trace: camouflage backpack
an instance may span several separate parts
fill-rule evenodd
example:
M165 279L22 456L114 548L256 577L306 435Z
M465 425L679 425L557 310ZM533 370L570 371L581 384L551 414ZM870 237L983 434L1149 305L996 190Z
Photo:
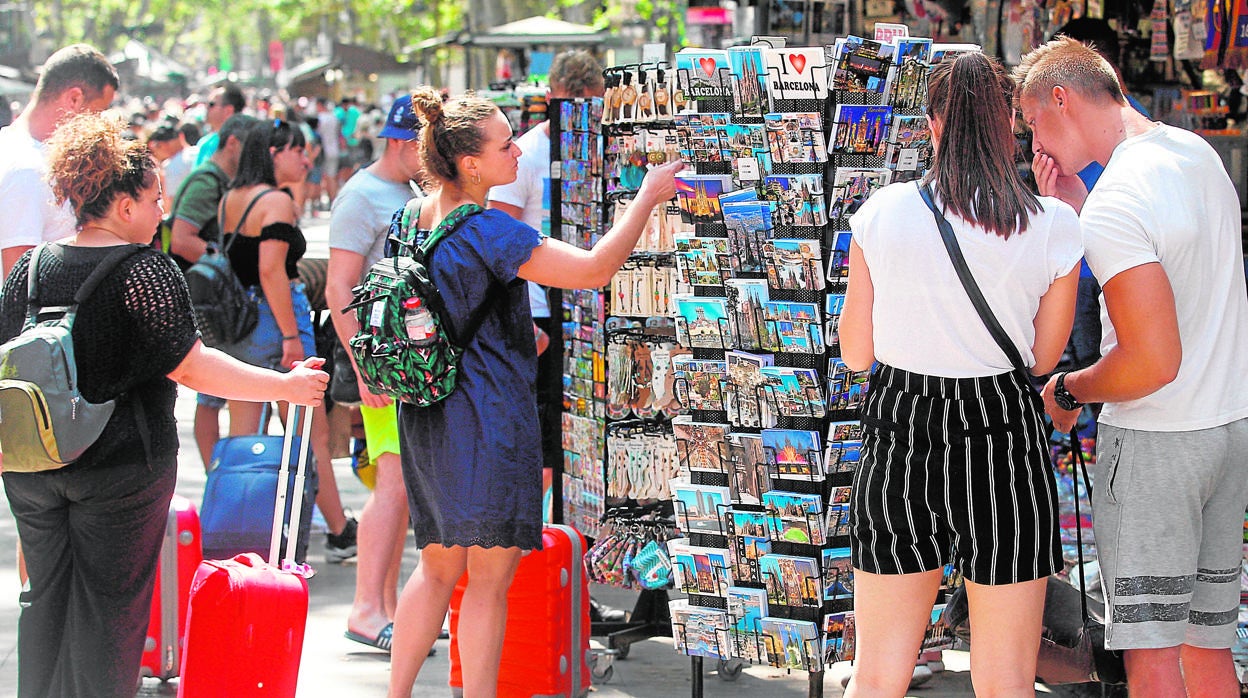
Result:
M353 300L342 312L355 311L361 327L349 343L364 383L375 393L422 407L430 406L446 398L454 389L463 348L471 342L488 312L497 305L496 283L480 307L471 314L459 332L455 331L441 295L433 280L428 264L434 248L469 217L484 210L475 204L465 204L452 211L423 241L417 242L421 200L412 200L395 216L387 246L387 255L370 267L362 283L353 289ZM434 329L428 339L418 342L408 339L404 302L414 298L431 311Z

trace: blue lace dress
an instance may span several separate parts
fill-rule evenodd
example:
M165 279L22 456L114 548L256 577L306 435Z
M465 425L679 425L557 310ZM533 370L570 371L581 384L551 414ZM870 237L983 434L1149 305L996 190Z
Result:
M426 409L402 403L399 408L401 459L417 545L541 548L541 449L535 387L537 360L526 284L517 280L517 271L541 240L538 232L497 210L488 210L470 218L436 247L429 266L455 326L459 326L485 299L494 281L506 285L505 298L485 319L461 359L457 385L452 395Z

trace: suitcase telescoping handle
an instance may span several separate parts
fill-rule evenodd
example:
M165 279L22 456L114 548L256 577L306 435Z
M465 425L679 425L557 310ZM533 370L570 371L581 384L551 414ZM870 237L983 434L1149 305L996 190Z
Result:
M299 534L299 519L302 509L305 483L310 447L310 434L313 412L311 407L288 404L279 471L269 558L270 565L281 567L279 556L283 530L288 531L288 540L285 549L285 559L293 562ZM289 526L285 516L289 475L289 465L295 431L296 419L299 414L303 415L299 453L295 468L291 517L295 522Z

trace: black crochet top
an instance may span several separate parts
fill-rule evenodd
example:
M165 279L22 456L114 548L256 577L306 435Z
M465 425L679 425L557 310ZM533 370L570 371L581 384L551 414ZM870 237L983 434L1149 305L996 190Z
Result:
M116 408L100 437L71 468L104 467L145 462L146 458L132 403L141 400L151 436L151 452L157 464L168 467L176 462L178 442L174 412L176 384L166 376L184 360L199 337L184 277L172 259L149 247L122 261L80 307L73 328L75 358L83 397L93 403L117 398ZM39 299L42 306L70 304L77 289L97 264L115 249L110 247L95 248L52 244L40 262ZM0 306L0 343L6 342L21 332L27 309L27 275L31 252L23 254L5 281Z
M228 254L232 266L241 283L245 286L259 286L259 247L261 242L267 240L279 240L289 244L285 262L286 274L289 279L295 279L299 276L297 262L306 252L306 241L302 232L297 226L285 223L272 223L262 228L259 236L251 237L240 234L231 234L232 242L227 242L229 249Z

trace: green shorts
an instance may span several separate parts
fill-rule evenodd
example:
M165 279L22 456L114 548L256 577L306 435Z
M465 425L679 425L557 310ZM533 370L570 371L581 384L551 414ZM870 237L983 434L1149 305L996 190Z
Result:
M367 448L370 462L375 462L378 456L386 453L399 454L399 435L397 419L397 404L393 403L383 408L374 408L364 405L359 406L365 432Z

